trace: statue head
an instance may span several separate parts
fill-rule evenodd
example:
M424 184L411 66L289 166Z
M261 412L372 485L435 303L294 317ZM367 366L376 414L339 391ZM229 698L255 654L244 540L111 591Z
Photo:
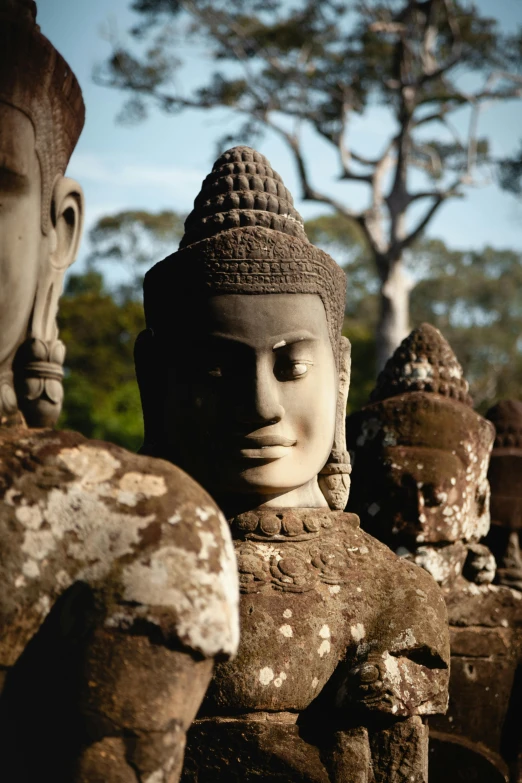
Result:
M514 400L504 400L489 409L485 417L495 425L496 433L488 474L488 478L491 488L491 527L487 541L495 556L498 566L497 574L499 583L522 590L522 559L521 555L522 539L522 402Z
M423 324L407 337L389 360L379 377L369 405L348 419L348 442L353 458L355 476L350 506L360 514L363 526L395 549L402 546L412 551L422 544L445 544L460 541L475 542L485 535L489 527L489 488L486 475L494 435L492 425L474 411L462 369L449 345L438 330L428 324Z
M40 31L36 21L36 4L30 0L0 0L0 191L0 421L21 410L29 426L50 426L58 419L63 395L61 383L64 346L58 339L56 312L65 271L75 258L80 238L83 212L83 198L80 186L63 175L83 126L85 111L80 88L68 65Z
M213 493L225 509L245 510L259 505L344 507L347 498L348 474L343 425L348 387L349 344L341 335L344 313L345 275L331 258L309 242L289 191L264 157L248 147L236 147L222 154L205 180L186 223L180 250L156 265L146 276L143 290L147 329L137 341L136 360L146 426L146 450L176 462Z

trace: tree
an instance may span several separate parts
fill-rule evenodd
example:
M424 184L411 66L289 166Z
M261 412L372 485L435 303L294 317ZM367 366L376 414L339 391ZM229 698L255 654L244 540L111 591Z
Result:
M511 250L499 250L487 247L480 251L451 250L440 240L418 240L404 256L405 269L412 279L411 307L412 327L427 321L439 328L454 350L463 367L476 407L482 412L500 399L522 397L522 254ZM321 218L307 223L307 233L344 266L348 279L347 305L344 332L352 343L354 373L349 398L349 410L356 410L367 402L368 394L375 384L375 375L371 361L374 327L378 317L377 294L379 282L373 266L368 263L368 250L361 238L354 235L350 239L342 217Z
M451 251L439 239L423 242L415 251L415 265L422 264L424 277L414 288L412 298L412 319L415 324L428 320L439 328L450 343L463 367L476 407L482 412L500 399L512 398L521 399L522 393L522 254L511 250L498 250L487 246L481 251Z
M134 371L133 350L135 337L144 327L143 311L140 302L129 300L118 303L104 287L102 277L98 272L91 271L84 274L70 276L60 306L59 321L60 335L66 346L64 389L64 405L59 423L60 428L78 430L87 437L111 441L135 451L143 441L143 430L140 399Z
M153 213L143 210L126 210L100 218L89 232L90 251L86 261L88 270L97 271L109 262L114 274L116 265L120 267L121 276L117 284L112 286L112 292L120 301L135 300L141 302L144 272L155 262L174 252L183 234L184 218L176 212L169 210Z
M519 149L513 156L501 159L498 167L499 181L502 188L519 197L522 196L522 144L520 144Z
M404 251L413 246L445 201L461 196L478 168L490 160L488 142L478 136L478 114L485 103L520 96L522 85L510 73L519 65L520 37L501 35L494 20L481 15L473 5L451 0L371 0L353 5L339 0L262 0L134 0L131 6L140 21L130 32L134 41L129 47L114 42L112 55L94 74L98 82L129 92L123 115L126 120L143 120L151 104L172 115L186 108L212 109L224 107L243 118L236 134L221 141L223 145L233 140L249 140L268 129L283 139L295 161L304 199L322 203L362 230L379 278L377 340L379 367L409 330L409 284L404 272ZM302 130L308 127L335 150L341 181L362 183L369 191L369 205L358 211L333 195L325 184L313 184ZM383 149L368 157L353 149L349 134L351 117L369 110L378 103L389 112L389 138ZM185 95L176 76L181 65L177 43L189 41L203 45L216 64L206 83ZM452 116L467 106L470 128L465 138L456 130ZM419 173L414 188L411 182L413 170Z

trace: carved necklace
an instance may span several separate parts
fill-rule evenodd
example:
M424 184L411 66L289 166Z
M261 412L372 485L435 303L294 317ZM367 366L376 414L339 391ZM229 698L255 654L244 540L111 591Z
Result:
M267 508L243 513L230 520L238 562L241 593L260 592L271 589L298 593L307 592L321 582L330 586L332 590L339 591L338 586L346 581L350 565L350 556L357 547L349 547L335 536L331 539L330 534L340 532L343 525L358 527L358 519L355 515L319 509L281 509Z

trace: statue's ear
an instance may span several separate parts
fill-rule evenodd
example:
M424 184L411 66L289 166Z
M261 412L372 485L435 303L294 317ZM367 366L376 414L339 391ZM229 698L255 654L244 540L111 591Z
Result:
M350 382L351 362L351 346L349 340L343 336L340 342L339 369L339 382L337 400L335 435L331 453L328 461L320 472L318 479L320 488L327 501L330 508L336 510L344 510L348 500L350 485L350 476L351 468L349 456L346 447L346 407Z
M139 453L155 456L161 456L161 439L164 402L164 397L166 393L166 375L163 369L164 364L160 360L158 341L151 329L144 329L137 337L134 348L135 369L140 393L144 425L144 442Z
M84 214L84 200L82 188L75 180L61 176L56 180L53 190L51 205L51 249L50 260L54 269L65 271L75 260L78 250L83 228Z
M16 393L19 407L30 427L49 427L55 424L60 414L63 398L62 378L65 347L59 339L56 318L65 272L75 259L78 249L83 225L84 203L82 190L79 184L73 180L60 175L55 179L50 207L50 226L48 240L48 254L41 264L27 338L18 350L13 367Z

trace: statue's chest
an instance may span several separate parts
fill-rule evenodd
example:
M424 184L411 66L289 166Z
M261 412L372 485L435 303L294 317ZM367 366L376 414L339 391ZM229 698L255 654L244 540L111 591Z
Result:
M362 588L358 584L350 560L357 549L335 530L324 536L299 540L286 539L281 541L253 540L235 542L241 584L240 615L241 642L238 655L234 661L218 665L207 702L212 709L227 708L247 712L259 710L303 710L319 694L334 672L340 661L356 657L358 645L365 634L368 614Z

